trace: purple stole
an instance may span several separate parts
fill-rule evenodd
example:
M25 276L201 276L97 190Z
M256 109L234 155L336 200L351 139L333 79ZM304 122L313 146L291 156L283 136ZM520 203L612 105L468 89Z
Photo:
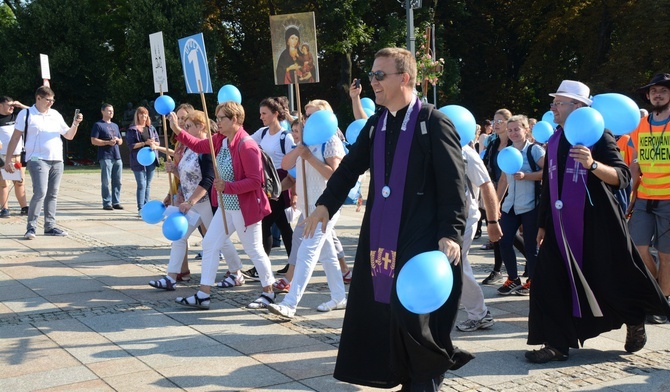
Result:
M388 185L385 178L386 134L386 119L388 115L388 110L384 111L377 123L377 131L374 136L373 169L374 187L373 191L375 196L370 217L371 221L370 230L370 254L371 272L374 291L375 301L388 304L390 301L395 272L395 268L404 194L405 184L410 150L421 103L415 96L404 119L392 162L392 166Z
M553 224L559 250L565 263L570 282L573 305L573 316L581 319L582 313L573 268L582 284L592 312L597 317L602 317L602 312L589 285L582 273L584 236L584 215L586 199L588 171L578 162L568 155L565 165L561 191L559 196L557 170L559 142L563 134L562 127L558 126L555 133L551 136L548 142L548 167L551 207Z

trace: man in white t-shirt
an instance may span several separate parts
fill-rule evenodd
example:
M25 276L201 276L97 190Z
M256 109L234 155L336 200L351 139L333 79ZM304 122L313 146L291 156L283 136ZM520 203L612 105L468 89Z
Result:
M73 139L83 118L80 112L74 120L72 126L68 126L60 113L51 108L55 101L55 94L49 87L41 86L36 91L35 95L36 101L33 106L20 112L16 118L15 129L8 146L8 151L13 151L18 144L20 139L24 136L26 154L26 165L31 177L33 188L33 194L29 206L27 228L24 238L28 240L34 239L36 235L37 221L44 205L44 234L54 236L65 236L69 234L56 226L56 217L57 198L60 182L64 168L62 136L69 140ZM6 160L4 169L12 174L15 170L14 165Z
M494 320L484 302L484 295L474 276L468 257L468 253L473 240L476 227L481 215L478 202L480 191L487 214L487 230L490 241L497 242L502 236L502 232L498 223L499 214L499 204L497 196L485 165L478 154L469 144L462 148L466 171L466 205L468 213L465 232L463 236L462 258L463 272L463 284L461 298L461 303L468 314L468 319L456 326L459 331L470 332L480 329L488 328L494 324Z
M7 161L16 162L20 162L20 153L22 148L22 144L17 144L16 148L8 155L7 147L14 130L17 115L15 108L25 109L27 106L7 96L0 96L0 157L4 158L7 157ZM8 198L11 184L8 180L4 180L0 171L0 218L10 218L9 203ZM25 176L25 169L21 167L21 180L14 180L13 183L17 200L21 207L21 215L27 215L28 210L23 179Z

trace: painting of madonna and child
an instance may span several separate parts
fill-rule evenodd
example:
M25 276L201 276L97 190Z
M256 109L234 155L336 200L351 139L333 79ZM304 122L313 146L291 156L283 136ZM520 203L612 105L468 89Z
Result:
M315 83L319 82L315 18L313 12L288 14L270 16L270 22L273 62L275 69L275 85L293 84L297 78L298 83Z

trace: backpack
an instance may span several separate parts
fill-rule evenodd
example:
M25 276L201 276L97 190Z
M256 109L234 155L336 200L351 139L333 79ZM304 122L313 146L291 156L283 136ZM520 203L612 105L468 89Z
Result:
M531 170L531 171L535 172L541 170L541 168L537 164L534 159L532 155L532 149L536 144L539 148L543 148L541 144L537 143L532 143L528 148L526 153L527 157ZM540 199L541 187L541 181L535 181L535 205L539 204Z
M285 147L286 139L287 134L288 136L288 131L284 130L282 130L280 138L280 147L283 155L287 154L286 153L286 145ZM269 127L265 127L261 132L261 140L264 138L267 133L269 129Z
M264 181L262 185L263 190L269 199L276 200L280 197L282 190L280 178L270 156L259 147L264 175ZM253 140L248 136L239 141L238 147L238 153L243 142L247 140Z

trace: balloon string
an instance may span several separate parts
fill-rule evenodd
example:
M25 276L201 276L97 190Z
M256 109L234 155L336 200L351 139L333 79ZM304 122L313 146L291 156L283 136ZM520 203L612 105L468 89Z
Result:
M588 197L589 201L589 204L593 207L594 205L591 198L590 192L588 188L585 180L585 176L582 175L581 177L584 185L585 187L586 193Z

